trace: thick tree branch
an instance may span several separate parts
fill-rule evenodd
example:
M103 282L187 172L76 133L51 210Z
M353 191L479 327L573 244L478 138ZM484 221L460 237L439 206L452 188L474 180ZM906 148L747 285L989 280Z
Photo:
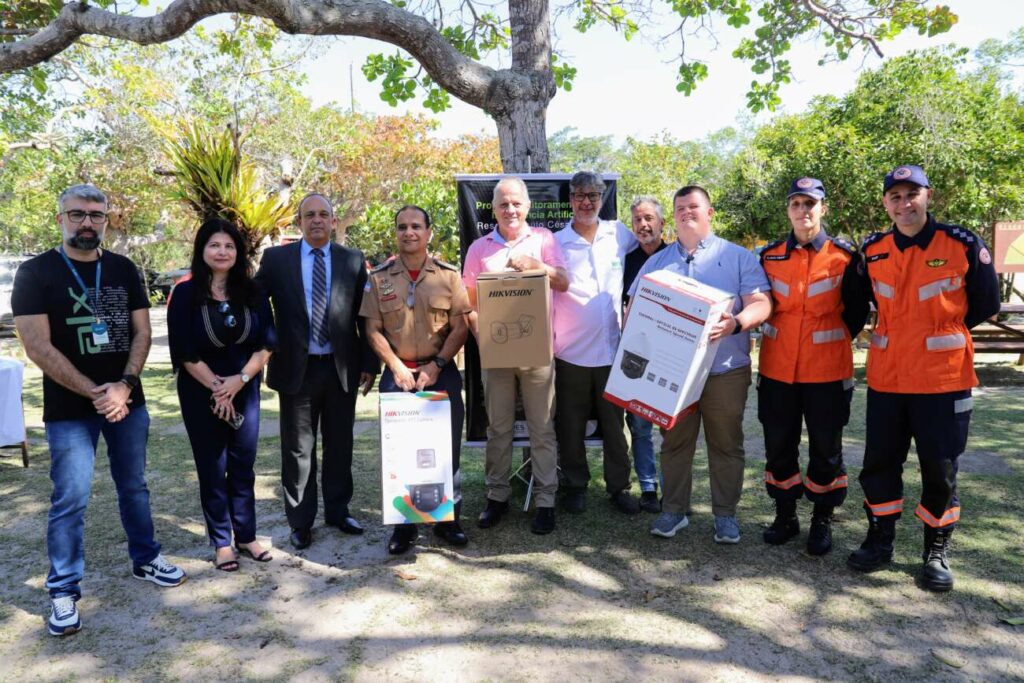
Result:
M831 28L835 33L846 36L859 43L864 43L870 46L879 58L884 57L883 53L875 37L866 31L856 31L846 28L844 21L856 20L851 17L836 13L820 5L814 0L800 0L799 4L809 12Z

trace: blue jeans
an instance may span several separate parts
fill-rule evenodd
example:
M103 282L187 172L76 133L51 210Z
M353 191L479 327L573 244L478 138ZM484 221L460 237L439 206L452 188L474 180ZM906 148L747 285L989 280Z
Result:
M116 423L107 422L101 415L78 420L46 422L46 433L51 455L50 477L54 484L48 521L47 546L51 565L46 584L51 597L70 596L81 597L79 584L83 576L85 563L84 542L85 511L90 495L98 436L102 433L106 442L111 473L117 492L122 525L127 535L129 555L135 565L151 562L160 553L160 546L155 540L147 486L144 477L148 431L150 419L145 406L131 409L128 416Z
M626 420L631 436L635 472L639 481L642 492L652 492L657 490L658 479L652 435L653 431L653 423L627 412Z

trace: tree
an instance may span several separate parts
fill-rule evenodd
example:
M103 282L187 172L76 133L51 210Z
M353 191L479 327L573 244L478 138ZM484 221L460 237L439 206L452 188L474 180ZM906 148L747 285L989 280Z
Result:
M43 0L29 3L0 4L4 26L0 41L0 71L35 69L88 35L100 35L147 45L177 39L204 18L229 13L261 17L287 34L362 36L398 46L395 55L374 55L363 68L369 78L382 78L382 97L393 103L413 97L418 88L426 89L425 105L436 111L446 108L449 94L485 111L496 123L503 169L508 172L543 171L549 168L545 123L547 106L559 85L569 89L575 68L558 62L552 50L549 0L508 0L508 17L498 17L487 4L467 0L448 6L444 0L423 0L412 6L405 0L174 0L165 9L149 16L134 15L111 0L78 0L58 7L58 0ZM870 50L881 56L880 43L910 28L931 35L947 31L957 18L946 6L927 7L926 0L767 0L757 2L757 26L752 22L753 6L746 0L576 0L559 9L581 32L601 23L616 27L627 40L644 30L663 31L664 12L671 12L678 24L670 35L680 39L678 89L688 95L708 74L707 65L686 53L686 40L694 26L706 29L711 18L723 18L732 28L748 31L733 56L750 62L759 79L752 82L747 103L754 110L778 105L778 87L790 79L791 65L785 57L795 39L813 35L823 43L823 60L844 60L857 50ZM492 54L510 55L509 68L494 68L483 63ZM423 71L409 73L416 60Z

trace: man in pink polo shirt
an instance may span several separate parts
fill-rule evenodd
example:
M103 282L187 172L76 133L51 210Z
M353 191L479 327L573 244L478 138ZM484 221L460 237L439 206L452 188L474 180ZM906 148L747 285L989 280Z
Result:
M488 503L478 519L479 528L490 528L498 523L509 508L516 379L519 383L530 439L536 510L530 531L537 534L548 534L555 528L554 504L558 484L556 442L554 428L554 364L541 367L483 369L482 375L488 420L485 471ZM469 317L472 333L478 335L477 298L477 277L484 272L546 270L554 291L565 291L569 285L562 253L552 233L545 228L531 227L525 222L530 208L528 189L521 178L507 176L495 186L492 203L498 229L474 241L467 252L463 270L463 278L473 309Z

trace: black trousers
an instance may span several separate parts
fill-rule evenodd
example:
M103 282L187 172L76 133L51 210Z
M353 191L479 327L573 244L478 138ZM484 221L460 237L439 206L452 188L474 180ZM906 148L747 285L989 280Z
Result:
M867 422L864 464L859 480L865 493L865 507L872 516L899 518L903 509L903 469L913 437L916 446L922 479L922 496L915 513L926 525L937 528L953 528L960 518L960 510L956 482L958 459L966 447L973 401L970 390L933 394L898 394L869 390L867 400Z
M758 380L758 417L763 427L766 457L765 481L768 495L776 501L795 501L805 496L812 502L835 506L842 504L847 494L847 478L842 456L842 433L849 419L853 388L851 382L845 387L843 381L819 383L785 383L761 375ZM800 478L799 447L804 421L807 429L809 452L806 478Z
M624 410L603 398L603 394L610 372L610 366L594 367L580 366L555 358L555 395L556 405L555 428L563 480L562 490L586 489L591 478L584 443L587 422L593 409L597 416L603 441L603 461L606 490L613 494L629 488L631 467L627 443L624 433Z
M442 391L448 393L450 405L452 444L451 462L453 475L453 489L455 508L455 519L459 520L461 509L461 476L460 467L462 434L465 417L465 408L462 394L463 386L462 378L455 363L449 362L441 371L435 384L426 387L424 391ZM381 376L378 387L379 393L390 393L403 391L395 382L393 373L386 367ZM416 526L411 524L399 526Z
M296 394L279 393L281 437L282 475L286 515L290 526L295 529L312 528L317 512L317 460L316 443L318 430L322 438L322 461L321 486L323 495L325 523L338 524L348 515L353 491L352 467L353 433L357 386L350 392L343 391L333 360L315 358L310 356L300 389Z

